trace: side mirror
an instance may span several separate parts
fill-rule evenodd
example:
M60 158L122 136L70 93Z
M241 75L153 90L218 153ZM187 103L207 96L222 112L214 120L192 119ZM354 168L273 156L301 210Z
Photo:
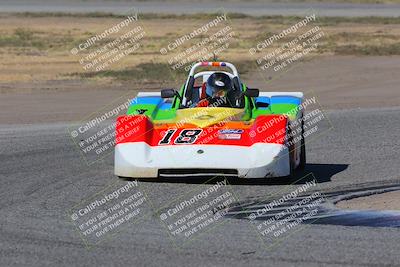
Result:
M161 90L161 98L171 98L179 94L178 93L178 92L173 89L165 89Z
M252 97L258 97L259 95L259 89L254 89L246 88L248 89L244 92L245 96Z
M256 108L265 108L269 107L269 103L263 102L256 102L255 105L256 103Z

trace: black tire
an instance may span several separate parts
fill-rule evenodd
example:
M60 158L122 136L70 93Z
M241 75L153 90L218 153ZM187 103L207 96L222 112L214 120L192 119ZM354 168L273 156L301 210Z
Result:
M290 171L289 178L291 179L294 177L295 173L295 163L294 161L295 157L294 152L295 154L294 146L295 148L293 141L292 143L293 138L292 133L290 128L289 126L288 132L289 138L289 142L290 146L288 147L289 151L289 161Z
M299 171L300 170L304 170L304 169L306 165L306 149L305 145L304 130L304 121L302 121L302 132L301 147L300 158L300 162L298 166Z

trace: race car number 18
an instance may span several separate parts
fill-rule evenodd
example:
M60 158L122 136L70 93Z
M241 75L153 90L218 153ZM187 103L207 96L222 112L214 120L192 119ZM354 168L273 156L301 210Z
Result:
M195 142L202 131L202 129L185 129L180 132L180 134L174 139L174 144L192 144ZM159 145L167 145L171 143L171 139L174 134L177 130L178 129L170 129L165 132L164 137L160 140Z

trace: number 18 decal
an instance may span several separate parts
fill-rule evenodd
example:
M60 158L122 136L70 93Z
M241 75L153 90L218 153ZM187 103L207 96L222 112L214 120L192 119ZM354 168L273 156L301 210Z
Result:
M185 129L180 132L179 136L175 137L174 144L193 144L201 133L203 129ZM178 129L171 129L166 131L162 139L160 140L159 145L167 145L171 143L171 139L174 134L177 130Z

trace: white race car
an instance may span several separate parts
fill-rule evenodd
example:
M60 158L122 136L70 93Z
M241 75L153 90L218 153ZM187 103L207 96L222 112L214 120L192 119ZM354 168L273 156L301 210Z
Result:
M237 70L233 64L225 62L200 62L193 66L185 83L180 90L165 89L160 92L140 92L132 102L126 115L118 117L116 129L115 164L115 172L116 176L140 178L164 176L168 177L181 176L233 176L243 178L256 178L290 176L295 169L304 167L306 160L303 124L303 111L301 107L304 94L300 92L261 92L257 89L249 89L240 79Z

